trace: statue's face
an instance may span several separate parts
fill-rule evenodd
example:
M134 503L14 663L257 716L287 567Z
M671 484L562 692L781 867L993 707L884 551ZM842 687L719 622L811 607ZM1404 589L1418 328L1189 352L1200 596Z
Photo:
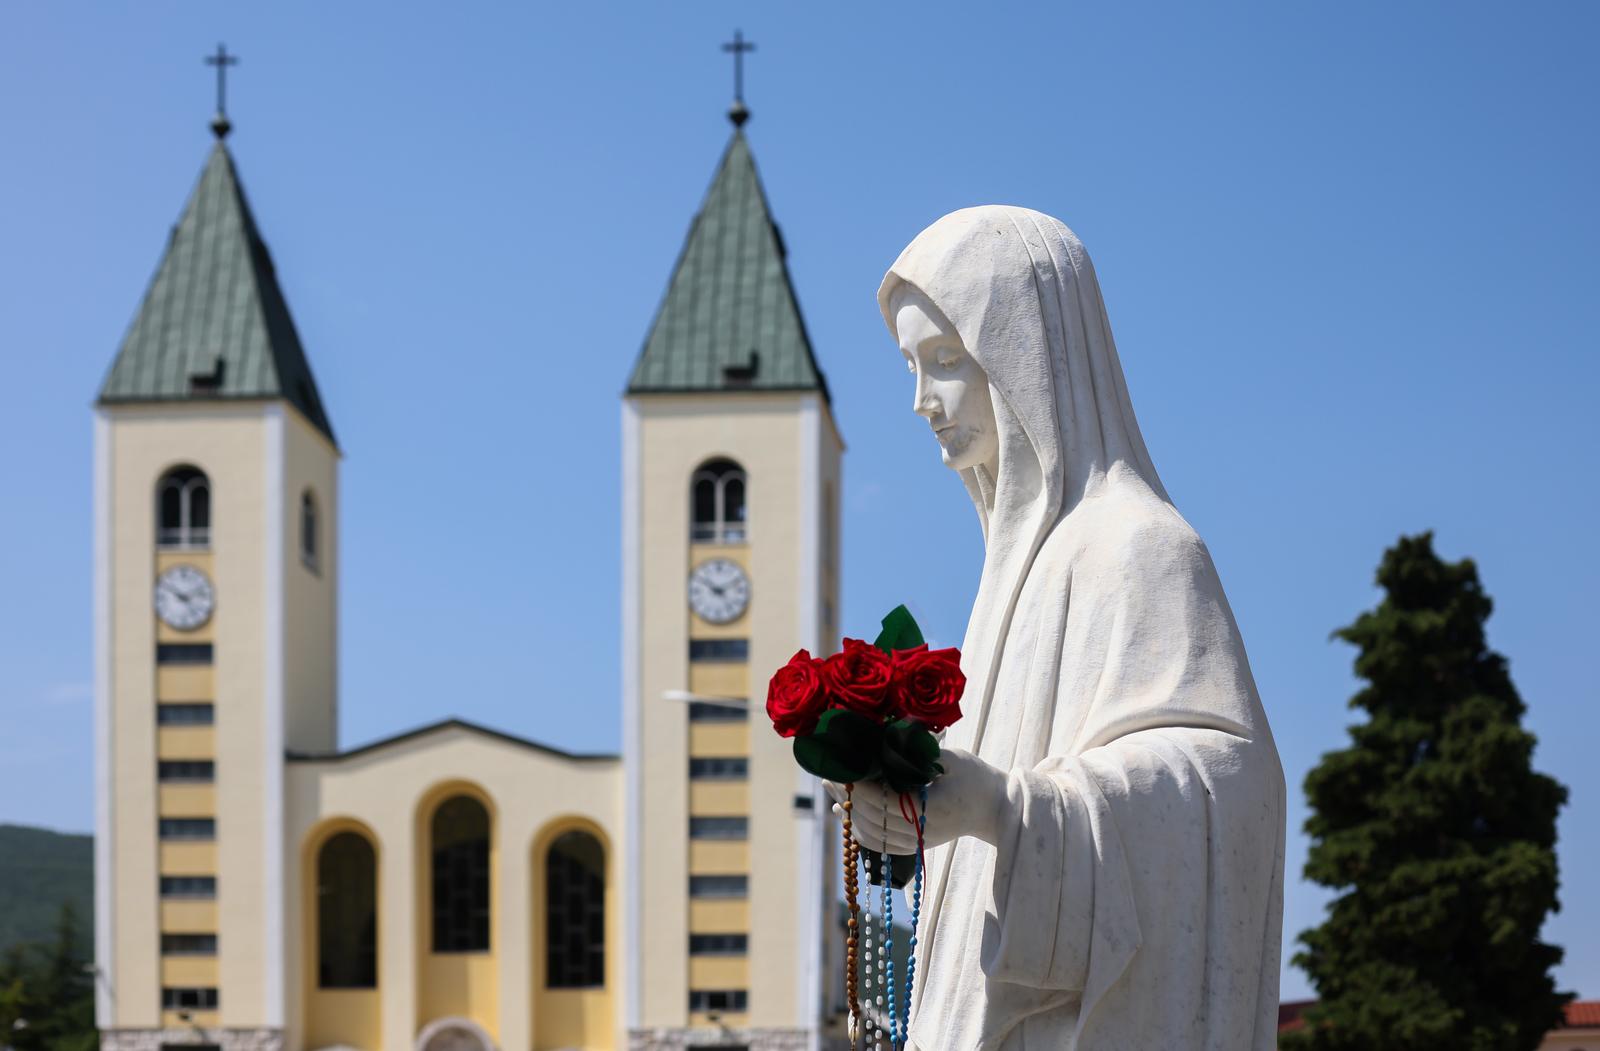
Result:
M900 348L915 382L913 410L928 421L941 447L944 464L959 471L985 464L994 472L1000 446L987 376L937 306L919 290L904 284L890 297Z

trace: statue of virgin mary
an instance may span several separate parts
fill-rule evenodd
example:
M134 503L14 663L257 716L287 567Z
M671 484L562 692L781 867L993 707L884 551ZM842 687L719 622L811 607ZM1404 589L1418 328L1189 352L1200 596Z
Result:
M916 381L916 404L971 495L985 539L985 560L963 648L965 715L944 738L946 773L929 790L927 821L930 849L909 1046L924 1051L1201 1051L1270 1051L1276 1044L1286 792L1282 770L1233 615L1206 547L1172 504L1154 468L1136 422L1095 274L1083 245L1062 222L1028 209L992 206L953 212L921 233L890 268L879 292L879 305ZM857 788L855 827L867 846L907 853L914 840L892 801Z

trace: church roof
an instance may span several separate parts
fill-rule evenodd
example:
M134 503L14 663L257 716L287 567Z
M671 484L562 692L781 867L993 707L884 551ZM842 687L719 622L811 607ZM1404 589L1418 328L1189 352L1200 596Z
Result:
M747 140L738 129L731 138L699 213L694 219L667 290L628 384L628 393L758 390L817 390L827 397L826 382L817 364L792 285L782 235L772 219Z
M448 718L342 751L327 753L304 753L291 751L286 754L288 761L313 762L342 761L426 737L457 731L493 739L564 760L580 762L616 762L620 756L603 753L573 753L529 739L458 718Z
M228 150L219 138L172 234L165 253L100 392L102 404L227 399L283 398L292 404L331 441L335 438L266 246L261 237Z

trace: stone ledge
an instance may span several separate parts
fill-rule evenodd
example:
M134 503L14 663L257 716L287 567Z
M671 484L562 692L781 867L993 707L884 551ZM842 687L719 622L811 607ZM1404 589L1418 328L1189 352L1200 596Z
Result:
M690 1048L710 1048L747 1049L751 1051L808 1051L810 1030L797 1028L774 1029L658 1028L631 1030L628 1037L628 1051L686 1051Z
M100 1051L162 1051L163 1046L202 1045L217 1045L224 1051L284 1051L284 1032L280 1029L254 1028L228 1028L182 1027L184 1028L118 1029L100 1030Z

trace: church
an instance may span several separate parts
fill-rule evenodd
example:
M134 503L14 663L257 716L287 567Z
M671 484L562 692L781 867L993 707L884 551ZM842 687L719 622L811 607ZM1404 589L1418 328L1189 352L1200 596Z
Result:
M213 146L97 397L93 441L97 1022L105 1051L318 1051L542 1051L546 1049L813 1049L828 1045L836 1020L838 921L832 904L837 840L823 797L749 699L798 646L825 653L836 634L841 440L743 127L748 111L735 102L732 133L655 317L622 397L621 755L581 755L453 718L352 748L337 740L340 444L226 141L231 125L219 111Z

